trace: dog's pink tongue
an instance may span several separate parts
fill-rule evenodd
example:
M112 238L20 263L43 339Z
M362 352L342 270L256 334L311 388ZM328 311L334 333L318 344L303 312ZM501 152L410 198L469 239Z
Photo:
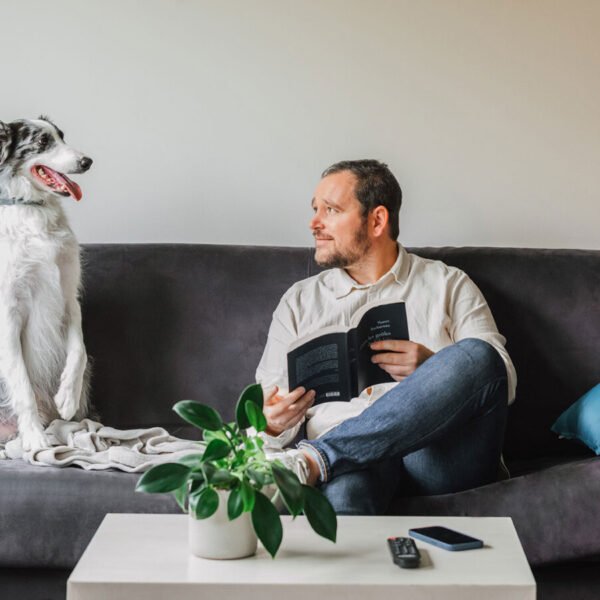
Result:
M82 192L80 186L75 182L71 180L65 175L61 175L70 194L76 201L80 201L82 197Z
M43 167L48 171L49 171L57 183L65 185L69 193L75 200L79 201L82 197L82 192L80 186L75 182L71 180L65 175L47 167Z

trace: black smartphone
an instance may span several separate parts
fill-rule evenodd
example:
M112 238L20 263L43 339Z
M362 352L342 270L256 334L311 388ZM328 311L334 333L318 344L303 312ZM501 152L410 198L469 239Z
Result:
M456 551L480 548L483 546L483 541L478 539L448 528L440 526L425 527L412 529L409 530L409 535L416 539L427 542L447 550Z

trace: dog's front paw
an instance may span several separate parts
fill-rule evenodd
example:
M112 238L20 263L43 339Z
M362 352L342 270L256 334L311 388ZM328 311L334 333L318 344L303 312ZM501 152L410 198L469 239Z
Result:
M78 403L72 391L61 387L55 396L54 401L60 415L62 419L68 421L72 419L77 411L78 407Z
M50 444L46 435L41 430L35 429L28 429L30 430L23 431L20 436L21 440L21 444L24 451L35 451L44 448L48 448Z

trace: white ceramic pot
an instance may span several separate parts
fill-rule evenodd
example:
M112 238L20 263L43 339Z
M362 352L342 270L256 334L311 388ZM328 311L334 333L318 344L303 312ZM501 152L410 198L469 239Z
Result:
M232 521L228 520L227 509L228 491L218 490L219 504L217 511L210 517L206 519L196 519L190 512L189 519L189 547L192 554L201 558L218 559L235 559L255 555L257 548L257 537L252 525L250 512L246 512Z

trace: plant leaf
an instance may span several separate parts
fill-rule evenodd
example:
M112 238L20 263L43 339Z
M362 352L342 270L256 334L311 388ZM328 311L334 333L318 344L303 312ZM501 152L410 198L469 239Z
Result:
M201 479L196 479L191 481L189 492L190 495L196 492L201 488L206 485L206 484L203 478L199 478Z
M200 467L202 456L200 452L195 454L191 454L181 457L177 462L186 466L193 469Z
M196 519L204 519L209 517L215 513L218 507L219 499L217 492L212 487L204 487L197 493L192 494L190 497L190 510Z
M226 442L219 439L212 439L209 443L202 457L202 462L217 460L225 457L230 454L231 450L231 446Z
M259 491L255 491L255 503L251 515L254 530L264 546L271 556L274 557L282 541L283 531L280 517L276 509L267 497Z
M230 471L223 469L218 469L212 473L210 477L209 483L218 487L226 486L234 482L240 481L239 479L233 475Z
M136 484L136 491L151 493L162 493L171 492L182 486L186 482L191 469L183 464L175 463L163 463L152 468L143 474Z
M207 462L202 464L202 472L205 478L208 483L211 483L211 480L214 474L217 470L217 468L214 464L210 462Z
M205 429L202 435L204 441L208 443L214 439L220 439L226 442L227 441L227 437L224 430L219 430L213 431Z
M233 520L240 516L244 510L244 503L242 497L241 490L241 486L232 489L229 495L227 508L228 510L228 516L229 520Z
M226 484L239 481L239 479L232 474L229 470L223 469L219 469L213 462L204 462L202 466L202 471L208 484L219 486L223 486L221 485Z
M243 390L238 400L236 407L236 420L240 430L246 429L251 426L251 424L246 413L245 405L247 401L252 401L260 410L262 413L263 405L263 394L261 384L251 384Z
M311 526L316 533L335 543L337 530L337 520L335 512L333 508L325 496L319 490L307 485L302 485L304 493L304 512Z
M269 477L267 473L259 470L253 467L249 467L245 470L247 474L261 488L269 483Z
M223 425L222 419L217 411L208 406L192 400L184 400L176 403L172 409L183 419L196 427L207 430L213 431L222 429Z
M187 508L188 486L188 481L180 487L176 489L173 493L176 501L178 505L179 505L183 512L187 512Z
M267 422L265 417L261 408L251 400L246 400L244 406L247 418L251 426L253 426L256 430L258 432L264 431L267 427Z
M243 480L240 487L240 491L243 503L244 508L244 512L249 512L253 510L255 502L255 491L253 487L245 480Z
M301 483L295 473L288 469L275 463L271 463L271 470L277 487L281 493L283 500L291 515L295 517L301 513L304 507L304 492Z

